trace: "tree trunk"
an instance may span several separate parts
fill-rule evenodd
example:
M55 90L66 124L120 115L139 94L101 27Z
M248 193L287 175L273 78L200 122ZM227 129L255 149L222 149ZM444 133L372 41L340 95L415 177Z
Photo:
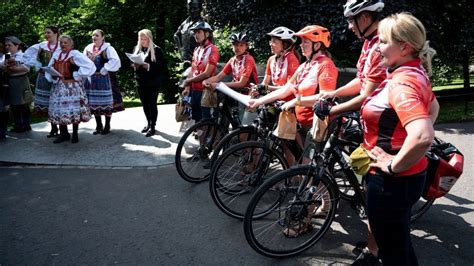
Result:
M470 52L471 51L467 50L463 53L463 64L462 62L463 67L464 89L465 93L470 92L470 82L469 67L470 61L469 63L470 57Z

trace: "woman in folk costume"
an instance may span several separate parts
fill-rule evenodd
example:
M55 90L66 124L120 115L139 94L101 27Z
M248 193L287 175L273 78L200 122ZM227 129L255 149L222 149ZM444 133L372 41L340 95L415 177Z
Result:
M90 120L90 112L86 95L83 84L84 79L94 74L96 68L93 62L86 56L79 51L73 49L74 44L73 40L70 36L64 35L59 38L61 50L60 53L54 54L48 65L61 74L58 76L52 76L51 73L46 73L47 80L52 80L53 84L50 100L49 109L49 122L54 123L59 125L60 133L59 137L53 143L60 143L71 138L67 128L67 124L73 124L73 133L71 143L78 143L78 124L81 122L86 122Z
M93 30L92 39L93 43L89 44L84 50L84 54L93 61L96 67L95 74L91 76L90 81L85 81L85 88L88 98L89 107L96 120L96 130L92 133L95 135L100 134L104 135L110 133L110 123L114 105L113 93L111 80L109 72L116 72L121 66L121 61L115 49L110 44L104 41L104 32L99 29ZM105 115L105 126L102 125L101 115Z
M25 63L25 57L21 48L23 44L17 37L13 36L5 37L5 48L8 53L0 61L1 67L6 71L8 78L8 85L6 101L10 104L10 108L12 112L15 124L12 131L18 133L29 131L31 130L30 121L31 123L31 112L29 106L33 99L28 76L29 68Z
M35 90L34 105L35 103L34 109L37 114L41 114L48 115L49 101L51 91L52 83L45 78L45 72L41 67L47 66L54 53L60 52L58 38L60 33L58 28L54 26L47 26L44 30L45 41L36 44L27 49L25 53L27 60L26 64L38 71L38 74L36 82ZM58 129L57 125L52 123L51 125L51 129L47 137L50 138L58 135Z

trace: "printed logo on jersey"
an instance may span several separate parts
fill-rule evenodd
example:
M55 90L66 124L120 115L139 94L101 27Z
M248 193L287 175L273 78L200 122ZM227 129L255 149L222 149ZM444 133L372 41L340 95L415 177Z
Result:
M399 92L395 97L394 101L396 104L396 108L399 110L403 111L408 112L412 110L422 103L418 97L414 98L410 97L404 92Z

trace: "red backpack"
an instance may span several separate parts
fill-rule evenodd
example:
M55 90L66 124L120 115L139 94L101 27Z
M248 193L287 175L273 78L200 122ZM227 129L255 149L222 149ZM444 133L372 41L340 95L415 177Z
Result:
M461 175L463 171L464 157L458 149L451 144L445 142L440 139L435 137L431 147L426 156L428 159L427 177L423 194L423 197L427 200L435 199L446 195L457 181Z

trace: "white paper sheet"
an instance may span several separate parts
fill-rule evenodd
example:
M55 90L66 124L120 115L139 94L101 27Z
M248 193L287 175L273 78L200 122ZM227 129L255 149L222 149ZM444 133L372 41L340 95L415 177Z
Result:
M220 82L216 85L216 89L220 91L226 95L243 104L248 107L249 105L250 95L245 95L235 91L234 90L230 88L222 82Z
M41 67L41 69L45 71L45 72L49 74L53 77L62 77L62 74L60 73L52 67Z
M145 64L144 59L142 54L135 54L125 53L126 55L133 63L141 65Z

